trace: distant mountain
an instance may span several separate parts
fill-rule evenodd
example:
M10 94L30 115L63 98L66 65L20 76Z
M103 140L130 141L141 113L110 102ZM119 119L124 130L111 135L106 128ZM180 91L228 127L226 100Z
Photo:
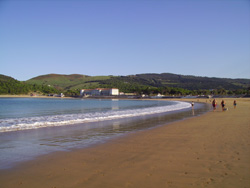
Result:
M121 90L127 90L132 87L137 88L150 88L169 87L186 89L191 90L199 90L224 89L228 90L245 89L250 87L250 79L237 79L219 78L215 78L192 76L180 75L176 74L166 73L160 74L140 74L124 76L91 76L76 74L69 75L51 74L39 76L26 81L26 83L31 84L45 85L52 86L58 89L65 90L79 89L86 88L109 87L115 87Z

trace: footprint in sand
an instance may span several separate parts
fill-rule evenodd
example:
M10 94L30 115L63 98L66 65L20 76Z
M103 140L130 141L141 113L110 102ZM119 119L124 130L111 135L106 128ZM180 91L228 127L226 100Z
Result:
M210 167L206 169L208 172L211 172L212 170Z
M169 185L173 184L173 182L171 181L167 181L166 184Z
M224 162L220 160L219 162L218 160L216 164L220 164Z
M209 178L206 183L209 184L215 181L214 180L213 178Z

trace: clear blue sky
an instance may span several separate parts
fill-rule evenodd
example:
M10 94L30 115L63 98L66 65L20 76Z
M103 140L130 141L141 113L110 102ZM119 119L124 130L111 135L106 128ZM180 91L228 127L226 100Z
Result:
M250 78L250 0L244 0L110 0L0 0L0 74L8 75L19 80L26 80L39 75L52 73L65 74L83 74L92 76L99 75L127 75L143 73L171 73L200 76L234 78Z

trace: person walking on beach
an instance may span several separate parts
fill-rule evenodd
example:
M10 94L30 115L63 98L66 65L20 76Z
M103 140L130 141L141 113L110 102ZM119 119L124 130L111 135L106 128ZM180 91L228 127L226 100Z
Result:
M192 110L192 115L194 116L195 115L194 110L194 101L191 102Z
M235 109L237 104L236 101L237 100L234 100L233 105L234 105L234 109Z
M226 110L225 109L225 101L223 100L221 101L222 111Z
M217 110L216 109L216 107L217 103L215 99L212 101L213 111Z

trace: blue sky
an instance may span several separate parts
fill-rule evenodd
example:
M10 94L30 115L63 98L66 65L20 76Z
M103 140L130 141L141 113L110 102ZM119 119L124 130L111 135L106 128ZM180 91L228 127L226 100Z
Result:
M0 0L0 74L8 75L19 80L26 80L36 76L50 73L67 74L83 74L92 76L99 75L127 75L145 73L171 73L200 76L234 78L250 78L250 0L245 0Z

